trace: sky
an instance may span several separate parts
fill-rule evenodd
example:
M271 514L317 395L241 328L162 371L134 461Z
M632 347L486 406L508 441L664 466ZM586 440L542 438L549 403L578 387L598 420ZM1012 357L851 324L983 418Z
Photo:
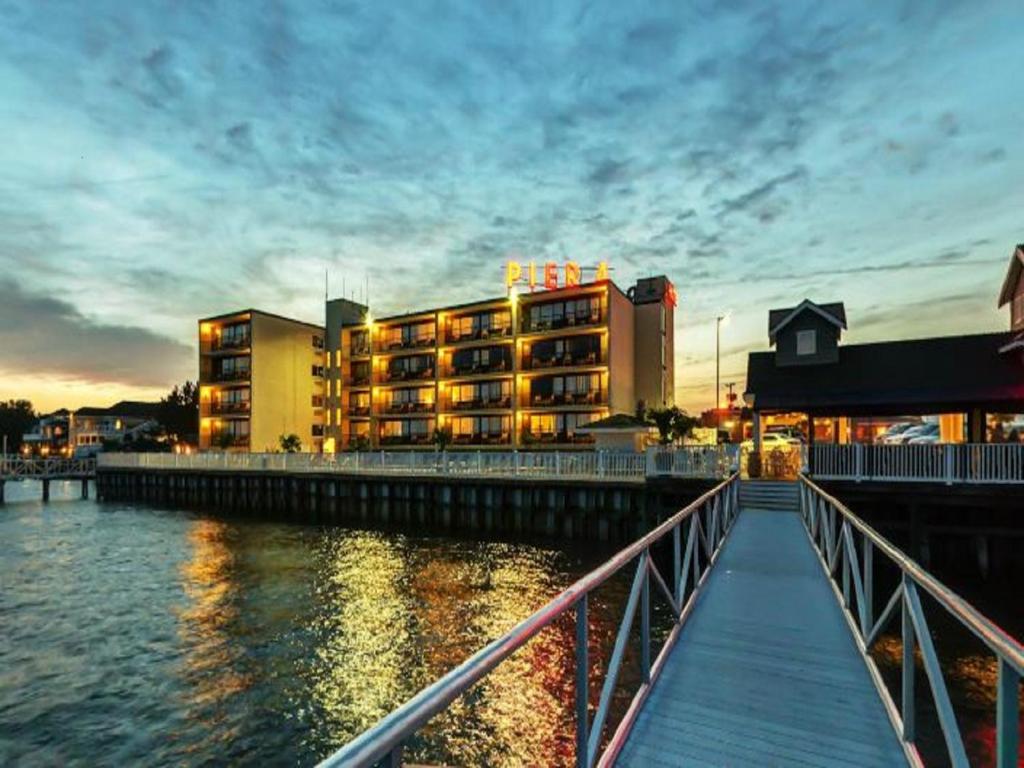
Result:
M742 392L747 352L767 348L767 311L806 299L846 302L850 343L1007 328L995 300L1013 245L1024 240L1024 97L1019 51L1024 8L1019 2L501 2L108 2L0 1L0 398L28 397L41 409L160 397L172 384L197 377L196 318L250 306L321 323L326 272L332 297L366 290L377 315L502 295L505 260L609 262L614 280L625 288L644 275L665 274L677 285L677 403L695 413L715 403L715 318L723 313L721 373Z

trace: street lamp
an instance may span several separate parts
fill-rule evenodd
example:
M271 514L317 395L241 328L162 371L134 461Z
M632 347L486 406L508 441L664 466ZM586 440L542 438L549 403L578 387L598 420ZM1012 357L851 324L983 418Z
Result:
M720 419L720 331L723 324L728 324L729 317L729 313L727 312L723 315L716 316L716 391L715 414L716 430L719 425Z

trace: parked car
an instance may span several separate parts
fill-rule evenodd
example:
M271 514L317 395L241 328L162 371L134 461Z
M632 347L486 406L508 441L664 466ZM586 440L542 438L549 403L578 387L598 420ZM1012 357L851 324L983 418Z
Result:
M776 435L803 443L805 440L802 432L797 427L791 426L783 426L770 426L765 429L765 438L769 435Z
M937 444L940 440L940 429L938 424L929 422L921 425L919 427L908 430L904 433L902 443L911 445L922 444Z
M900 422L891 425L884 433L877 438L876 442L882 444L894 444L902 442L903 436L908 430L922 425L916 422Z
M770 432L763 435L761 441L761 451L767 451L776 448L790 448L801 444L800 440L778 433ZM740 444L743 451L752 451L754 447L753 440L749 439Z

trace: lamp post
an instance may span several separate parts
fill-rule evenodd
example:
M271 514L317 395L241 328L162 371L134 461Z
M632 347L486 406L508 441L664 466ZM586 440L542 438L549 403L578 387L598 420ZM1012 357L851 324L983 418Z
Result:
M716 381L715 392L716 396L715 405L715 413L716 431L720 424L720 332L721 326L726 317L725 315L716 316Z

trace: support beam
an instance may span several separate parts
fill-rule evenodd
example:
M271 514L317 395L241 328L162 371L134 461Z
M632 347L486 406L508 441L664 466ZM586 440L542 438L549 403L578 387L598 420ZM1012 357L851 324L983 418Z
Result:
M88 478L83 478L81 482L81 497L83 500L88 499L88 492L89 482Z
M50 499L50 481L47 477L41 480L42 484L42 492L43 490L42 499L44 502L48 502Z

